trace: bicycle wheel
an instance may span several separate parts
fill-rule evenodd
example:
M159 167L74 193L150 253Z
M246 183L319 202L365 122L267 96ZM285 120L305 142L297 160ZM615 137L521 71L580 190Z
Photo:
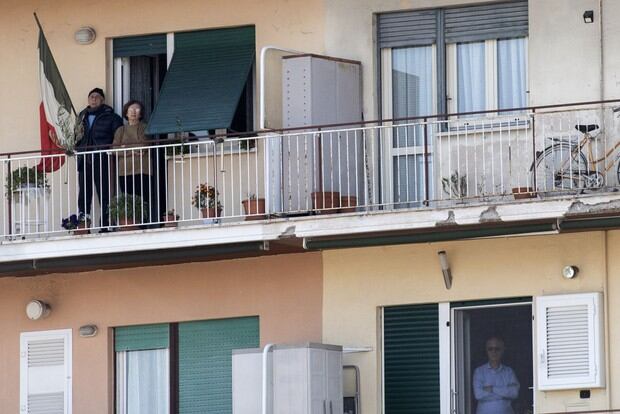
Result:
M579 190L584 188L582 176L587 170L587 160L584 154L580 151L577 152L574 147L567 143L560 143L546 148L535 160L535 169L532 169L536 179L536 192L551 192L556 191Z

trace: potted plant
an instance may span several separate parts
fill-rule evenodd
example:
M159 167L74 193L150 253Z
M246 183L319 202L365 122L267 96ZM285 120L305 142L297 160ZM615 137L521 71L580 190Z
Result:
M214 218L220 216L223 207L219 200L219 193L214 187L207 184L200 184L196 189L192 198L192 205L201 211L203 218Z
M162 216L162 220L164 223L164 227L176 227L178 221L180 217L178 214L176 214L174 209L170 209L163 215Z
M110 215L117 225L120 226L121 230L133 230L137 229L136 222L140 223L143 217L148 218L148 204L142 200L140 196L122 193L111 199L108 210Z
M75 235L82 235L90 233L90 220L84 216L79 217L75 214L73 214L68 217L63 219L61 224L62 228L71 231Z
M245 220L261 220L266 218L265 211L265 198L257 198L255 194L251 193L248 194L248 198L242 201L242 204L246 215Z
M442 178L442 189L444 193L448 195L452 199L464 199L467 195L467 182L466 175L460 176L458 171L454 171L449 178Z
M7 177L5 187L8 195L14 193L21 192L25 195L27 191L34 190L49 189L49 185L45 173L38 171L36 166L30 167L23 166L14 170ZM26 202L28 199L26 194L26 196Z

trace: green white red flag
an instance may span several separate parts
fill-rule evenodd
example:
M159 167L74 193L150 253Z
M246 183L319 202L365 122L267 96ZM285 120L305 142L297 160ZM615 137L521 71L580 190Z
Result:
M76 141L76 129L77 115L50 49L40 24L35 15L39 29L39 38L38 42L39 54L39 67L42 107L40 111L41 119L41 143L43 155L72 151L75 147ZM50 172L59 168L64 161L64 157L50 157L38 167L46 172Z

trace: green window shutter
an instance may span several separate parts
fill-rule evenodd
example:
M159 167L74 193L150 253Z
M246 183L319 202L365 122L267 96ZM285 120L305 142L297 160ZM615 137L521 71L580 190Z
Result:
M440 409L439 350L438 304L389 307L384 309L384 368L385 410L386 414L438 414Z
M159 100L148 125L147 132L151 134L173 133L180 131L197 131L230 127L239 101L253 64L255 53L255 30L253 26L182 33L175 34L175 51L161 90Z
M254 348L259 346L259 317L238 318L180 323L178 331L179 373L179 414L225 414L232 413L232 350L242 348Z
M151 350L154 349L164 349L169 348L169 324L153 324L147 325L120 327L115 328L114 332L115 336L115 352L126 351Z
M163 54L167 53L166 34L154 34L156 35L134 36L113 39L113 56L116 58L120 57L143 56Z

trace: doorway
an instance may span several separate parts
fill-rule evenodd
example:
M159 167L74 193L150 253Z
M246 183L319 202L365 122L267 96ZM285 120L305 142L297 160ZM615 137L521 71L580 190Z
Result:
M486 304L477 303L453 305L451 310L452 342L451 380L452 412L458 414L476 414L479 404L495 404L487 402L497 397L497 405L505 405L502 412L510 413L510 407L515 414L533 414L533 352L532 329L532 302L520 302L518 303ZM496 374L504 378L516 378L518 385L512 386L512 394L508 397L497 396L491 391L483 396L482 388L489 386L486 382L493 382ZM500 368L494 369L489 364L492 358L501 360ZM480 390L475 391L475 375ZM502 352L499 357L491 354L498 352ZM514 379L508 382L514 385Z

